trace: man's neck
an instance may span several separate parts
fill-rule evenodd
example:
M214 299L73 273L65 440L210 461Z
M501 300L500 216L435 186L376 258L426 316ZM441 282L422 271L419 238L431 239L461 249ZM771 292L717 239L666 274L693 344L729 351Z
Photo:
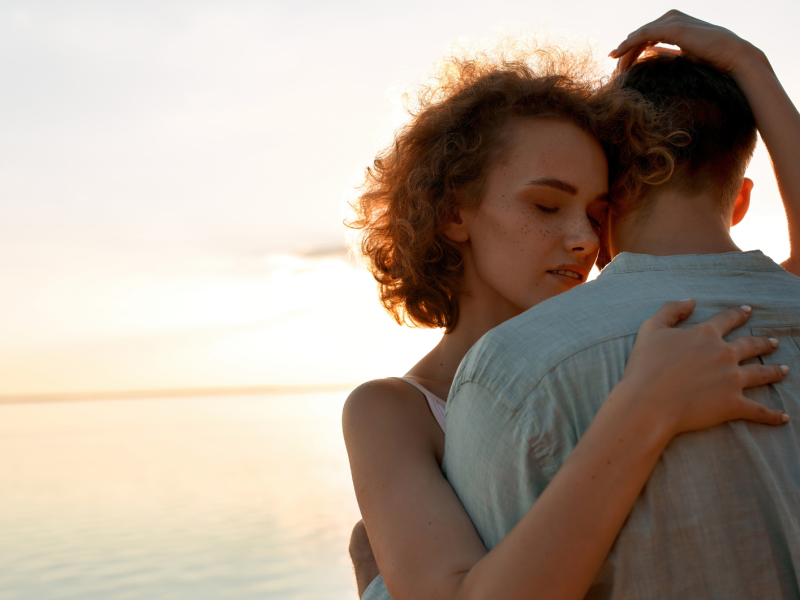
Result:
M613 255L623 252L661 256L692 254L711 254L741 251L730 237L730 217L717 207L713 198L706 196L689 196L666 190L651 199L645 208L614 219L611 229L611 246Z

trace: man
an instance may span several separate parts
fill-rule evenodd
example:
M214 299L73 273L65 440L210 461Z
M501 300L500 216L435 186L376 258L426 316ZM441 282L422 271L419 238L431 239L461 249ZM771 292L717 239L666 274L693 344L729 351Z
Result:
M800 420L800 280L758 252L740 252L728 232L746 213L752 183L742 177L755 145L755 124L770 151L793 232L800 226L800 172L794 167L800 152L800 118L760 52L731 33L673 11L633 34L619 49L619 55L662 40L712 63L716 69L681 57L663 55L642 60L620 75L620 84L638 90L657 104L675 111L677 122L692 134L692 142L679 152L671 181L617 206L609 220L608 248L614 260L595 281L543 303L491 331L466 356L455 379L448 402L446 447L443 468L487 547L495 547L540 496L575 447L605 399L622 377L640 324L666 301L694 297L698 306L688 323L700 322L716 312L744 303L754 307L745 333L779 339L779 350L761 361L794 367L781 385L754 388L747 394L768 407L781 407L796 420L778 430L738 421L676 438L664 452L589 592L589 598L800 598L800 433L793 424ZM796 263L787 260L786 269L798 272Z

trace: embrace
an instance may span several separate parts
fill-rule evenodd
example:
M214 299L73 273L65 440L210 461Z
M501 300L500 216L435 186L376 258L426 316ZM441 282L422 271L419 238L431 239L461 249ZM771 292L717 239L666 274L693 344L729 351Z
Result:
M352 392L345 405L342 422L362 521L354 527L350 548L363 600L557 599L800 598L800 142L800 116L761 51L727 30L673 11L632 33L610 56L620 59L613 78L592 78L588 58L551 48L452 57L442 65L436 84L422 89L419 108L369 170L350 226L361 231L360 248L378 282L381 302L400 323L445 329L441 342L403 376L367 382ZM746 217L753 183L744 176L759 133L770 154L788 218L792 255L780 266L758 251L742 252L730 238L730 228ZM604 270L596 280L583 285L595 261Z

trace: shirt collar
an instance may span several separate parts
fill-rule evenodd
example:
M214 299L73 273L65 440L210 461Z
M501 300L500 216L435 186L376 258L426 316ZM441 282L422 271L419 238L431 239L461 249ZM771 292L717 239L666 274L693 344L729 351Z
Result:
M597 278L620 274L649 271L690 270L783 271L782 267L766 256L760 250L744 252L735 252L711 254L689 254L669 256L658 256L623 252L618 255L603 270Z

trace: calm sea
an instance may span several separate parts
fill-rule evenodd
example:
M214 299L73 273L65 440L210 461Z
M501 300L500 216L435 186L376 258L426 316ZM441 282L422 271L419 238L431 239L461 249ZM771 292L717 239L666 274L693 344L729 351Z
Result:
M348 535L359 514L352 489L340 424L341 409L346 393L335 393L72 402L0 405L0 600L242 599L357 599L347 553Z

